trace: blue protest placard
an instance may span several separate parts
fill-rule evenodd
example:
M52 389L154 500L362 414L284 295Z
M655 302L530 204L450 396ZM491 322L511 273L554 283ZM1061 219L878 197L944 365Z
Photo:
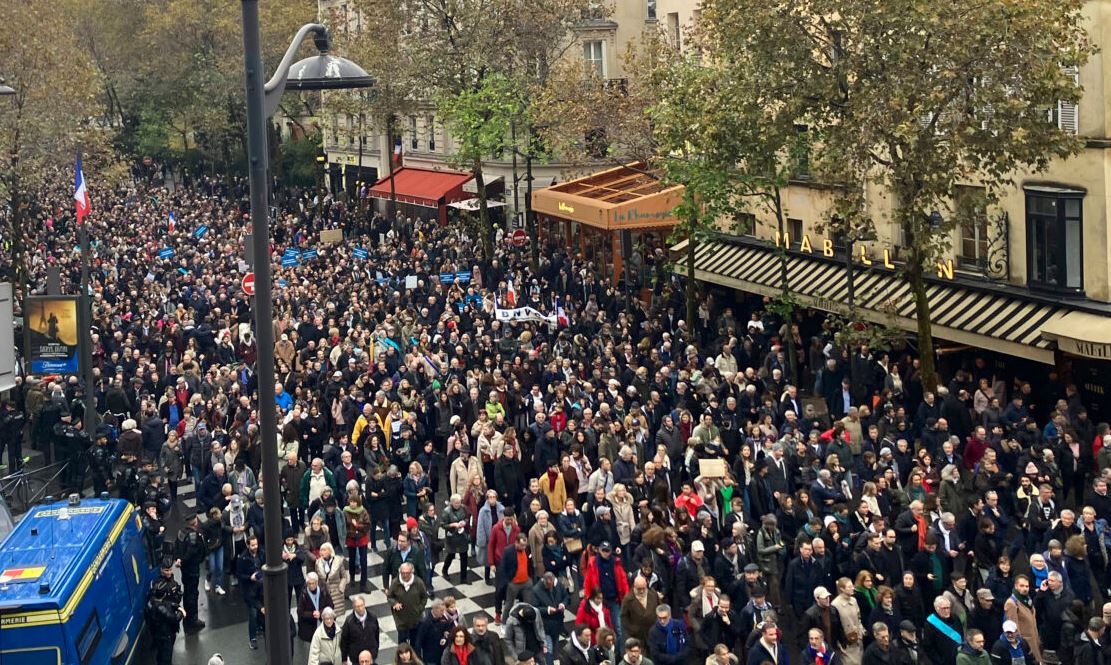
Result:
M208 225L201 224L194 230L193 235L194 238L199 239L205 235L209 229Z
M471 279L471 271L459 271L461 272L449 273L440 273L439 277L442 284L453 284L457 279L463 283L468 283Z
M175 253L173 248L167 247L159 249L159 257L162 259L168 259L173 257Z
M353 257L357 259L364 260L368 260L369 256L368 250L364 248L357 247L352 250Z
M319 255L318 249L313 248L305 250L302 254L302 261L308 261L317 259Z
M285 288L287 284L286 280L282 279L278 279L277 282L277 286L280 288Z
M296 255L287 255L282 257L281 266L284 268L296 267L299 263L299 257Z
M296 248L291 247L286 249L283 253L283 258L294 256L299 256L301 251Z

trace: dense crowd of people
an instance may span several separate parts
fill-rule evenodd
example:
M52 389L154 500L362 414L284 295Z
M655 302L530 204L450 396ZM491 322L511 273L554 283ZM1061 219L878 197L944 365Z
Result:
M287 197L271 221L273 261L298 249L298 265L275 269L276 405L257 404L252 304L240 288L249 226L243 185L199 177L182 188L135 186L93 195L93 389L101 425L84 432L81 377L27 377L3 406L9 466L19 466L21 440L71 461L67 482L79 489L113 492L141 506L150 547L163 563L149 614L162 662L170 663L174 634L204 629L196 608L201 585L215 600L235 587L247 607L250 647L264 622L262 455L279 455L294 636L309 645L309 665L378 662L380 619L366 607L371 550L383 556L381 582L396 629L396 662L440 664L707 665L964 665L1104 662L1109 657L1111 506L1111 432L1089 418L1076 390L1052 373L1007 381L976 356L936 388L923 386L917 358L841 344L830 324L704 297L688 322L682 284L669 274L664 248L649 248L641 277L652 297L628 299L606 265L548 246L534 270L527 254L501 244L489 258L463 229L405 216L371 213L369 203ZM32 287L40 288L51 265L74 283L79 269L68 191L41 191L31 211ZM494 615L463 616L452 597L434 598L435 584L464 583L473 564L497 590ZM197 487L197 511L175 537L164 526L185 477ZM277 409L279 441L260 441L258 409ZM497 309L529 305L551 320L499 320ZM321 231L343 228L343 241L324 245Z

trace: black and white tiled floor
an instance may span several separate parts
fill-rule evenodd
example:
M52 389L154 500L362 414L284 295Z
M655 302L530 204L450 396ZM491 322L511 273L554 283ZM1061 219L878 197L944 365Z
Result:
M238 646L245 645L246 625L246 611L234 586L225 597L201 590L201 613L208 621L208 627L198 635L196 641L179 639L177 653L187 659L179 662L201 662L213 653L221 650L227 662L246 663L266 663L265 650L240 652ZM434 568L432 595L437 598L454 597L458 609L469 628L475 616L486 616L490 621L491 629L502 635L502 627L493 623L495 616L495 587L485 582L483 561L472 555L469 559L470 566L461 585L458 578L459 560L452 561L449 580L440 575L443 563L437 563ZM378 618L381 631L379 656L376 662L393 663L397 645L397 631L382 583L383 556L386 548L379 542L379 552L368 552L368 578L365 592L353 583L349 588L349 597L362 596L370 613ZM179 485L178 498L182 514L196 511L196 496L192 481L184 481ZM306 663L308 650L307 645L296 639L294 663ZM175 534L180 522L172 514L167 526ZM568 628L574 623L574 611L568 611L564 615ZM577 610L577 598L574 598L570 610ZM233 661L227 659L232 652L237 658ZM219 633L213 630L219 624Z

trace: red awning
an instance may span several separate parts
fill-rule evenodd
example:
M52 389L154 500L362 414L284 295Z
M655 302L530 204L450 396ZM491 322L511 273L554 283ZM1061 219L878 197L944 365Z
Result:
M440 171L412 168L401 168L393 173L395 194L398 201L409 204L433 208L470 197L463 189L463 185L472 178L471 174L446 171ZM386 177L376 183L370 190L370 197L385 199L391 199L391 190L390 177Z

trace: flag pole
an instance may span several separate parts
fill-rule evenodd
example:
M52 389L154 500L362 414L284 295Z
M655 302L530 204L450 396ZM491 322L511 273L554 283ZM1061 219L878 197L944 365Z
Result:
M87 220L83 219L78 228L81 258L80 267L80 289L79 304L81 311L81 324L85 333L81 337L81 351L80 364L85 384L83 427L91 441L95 440L95 433L97 424L96 403L92 357L92 299L89 293L90 285L90 252ZM78 165L80 165L80 151L78 151Z

